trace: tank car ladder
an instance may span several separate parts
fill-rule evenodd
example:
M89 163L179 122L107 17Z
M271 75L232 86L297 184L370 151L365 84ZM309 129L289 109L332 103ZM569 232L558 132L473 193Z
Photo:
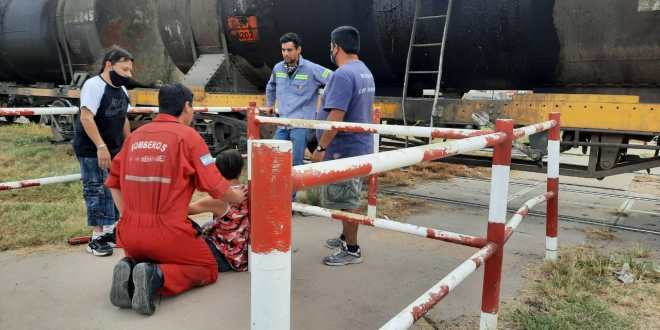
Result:
M410 75L437 75L436 83L434 91L434 99L429 126L433 127L434 121L434 117L438 116L437 107L442 77L444 56L445 45L447 37L452 7L453 0L448 0L446 12L440 15L426 16L420 16L422 4L422 0L416 0L415 5L415 10L410 42L408 50L401 103L401 109L404 125L407 125L405 109L405 105L408 94L408 87ZM431 47L440 47L440 53L438 63L438 69L433 71L421 71L411 70L411 63L414 50L422 48L429 48ZM431 43L416 43L416 38L418 23L422 21L430 21L428 20L439 21L444 21L443 33L441 42Z

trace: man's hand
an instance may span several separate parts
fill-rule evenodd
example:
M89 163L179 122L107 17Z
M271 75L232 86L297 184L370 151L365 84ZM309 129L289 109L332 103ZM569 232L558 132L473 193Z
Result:
M226 193L222 196L222 200L231 204L240 204L246 200L247 198L247 186L243 186L239 188L232 188L228 189Z
M108 149L107 150L107 146L103 145L105 146L98 147L97 150L97 154L98 164L100 168L105 170L110 168L111 162L111 156Z
M315 162L320 162L324 160L325 156L325 151L321 151L315 150L312 156L312 161Z

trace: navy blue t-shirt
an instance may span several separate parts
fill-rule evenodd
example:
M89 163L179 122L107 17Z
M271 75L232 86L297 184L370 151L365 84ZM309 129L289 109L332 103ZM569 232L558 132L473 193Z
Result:
M318 113L318 120L326 120L331 110L335 109L345 111L344 122L372 123L372 114L375 92L375 83L372 73L362 61L356 60L343 65L334 72L325 88L323 110ZM373 153L373 138L371 133L359 133L339 132L328 146L325 155L325 160L353 157ZM318 130L316 135L319 140L324 131Z
M106 83L100 75L89 79L83 85L80 97L80 108L86 107L94 116L94 120L101 136L113 158L120 150L124 140L123 129L130 106L128 92L124 87L114 87ZM78 157L88 157L92 158L97 157L97 150L96 146L86 133L78 117L75 123L74 149L75 153Z

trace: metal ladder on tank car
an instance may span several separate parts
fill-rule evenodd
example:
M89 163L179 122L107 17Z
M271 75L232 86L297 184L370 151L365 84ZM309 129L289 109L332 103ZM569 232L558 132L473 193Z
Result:
M436 84L434 90L434 99L429 126L433 127L434 121L434 117L438 116L437 107L442 76L445 45L447 37L449 24L450 20L453 0L448 0L446 12L440 15L420 16L422 4L422 0L416 0L415 5L414 17L407 57L404 80L403 93L401 101L401 109L404 125L407 125L405 109L405 105L408 94L408 87L410 75L437 75ZM434 71L419 71L411 70L411 64L413 53L416 49L432 48L434 47L440 47L440 53L438 61L438 69ZM418 23L422 21L433 21L444 22L442 37L441 42L429 43L417 43L416 38Z

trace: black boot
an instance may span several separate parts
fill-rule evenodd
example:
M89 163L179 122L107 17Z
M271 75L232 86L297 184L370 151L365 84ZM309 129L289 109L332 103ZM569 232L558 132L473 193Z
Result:
M164 281L163 276L157 264L147 263L138 263L133 270L132 277L135 289L131 302L132 309L142 314L151 315L156 311L155 300L158 291L163 285Z
M135 262L133 259L127 258L122 258L115 266L113 272L113 279L110 294L110 300L113 305L122 308L131 308L131 304L134 288L132 278L132 273Z

